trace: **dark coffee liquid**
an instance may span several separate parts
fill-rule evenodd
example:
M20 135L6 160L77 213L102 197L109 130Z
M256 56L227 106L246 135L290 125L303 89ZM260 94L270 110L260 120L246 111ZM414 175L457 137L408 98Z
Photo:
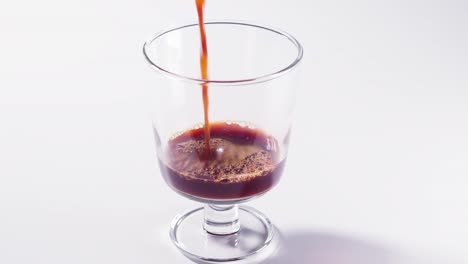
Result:
M279 157L277 141L273 138L260 131L236 124L218 123L209 124L209 100L207 83L202 83L202 94L204 110L204 127L187 131L170 140L164 157L160 162L161 171L168 184L178 191L191 196L208 199L226 200L247 198L267 191L277 183L283 170L284 162ZM206 34L204 22L204 10L205 0L196 0L201 44L200 61L201 78L208 81L208 51Z
M237 124L217 123L212 123L210 133L210 150L207 155L204 128L189 130L174 138L169 142L164 161L160 160L160 164L163 175L168 184L177 190L188 195L209 199L241 199L265 192L274 186L278 181L284 166L284 161L280 160L277 141L272 137L267 135L260 131Z

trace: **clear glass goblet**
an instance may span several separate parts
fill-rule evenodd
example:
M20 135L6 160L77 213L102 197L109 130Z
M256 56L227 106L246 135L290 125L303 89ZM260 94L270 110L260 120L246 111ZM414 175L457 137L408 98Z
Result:
M208 43L209 65L209 79L200 79L200 40L198 24L183 25L163 31L146 42L143 49L144 55L149 63L159 74L150 93L153 128L161 173L167 184L176 192L190 199L203 203L204 207L198 208L177 216L171 225L170 236L174 244L192 261L213 263L252 259L270 245L274 235L274 229L268 218L257 210L239 204L260 196L275 186L280 179L287 157L297 76L295 70L302 58L302 46L294 37L283 31L248 23L232 21L214 21L205 23ZM202 88L203 84L208 84L210 131L210 142L205 142Z

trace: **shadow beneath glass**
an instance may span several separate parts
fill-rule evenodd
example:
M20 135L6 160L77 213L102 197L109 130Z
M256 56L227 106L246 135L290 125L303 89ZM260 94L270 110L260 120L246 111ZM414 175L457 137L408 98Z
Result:
M421 263L414 258L407 256L395 249L390 248L371 242L352 237L329 233L313 232L301 232L296 232L279 234L280 245L276 253L263 263L270 264L307 264L311 263L316 264L410 264Z

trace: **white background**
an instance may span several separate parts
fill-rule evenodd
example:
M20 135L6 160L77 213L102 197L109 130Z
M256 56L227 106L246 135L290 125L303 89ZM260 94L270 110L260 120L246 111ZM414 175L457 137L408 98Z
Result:
M303 43L305 50L302 87L299 91L293 137L287 168L281 184L273 191L251 204L266 213L280 229L286 240L286 248L272 263L328 263L332 264L409 263L468 263L468 2L460 0L418 1L345 1L207 0L207 19L243 19L273 25L289 31ZM167 229L173 215L197 205L169 191L158 172L150 123L147 119L144 90L153 85L154 79L141 54L142 43L153 33L171 25L195 21L196 15L193 1L130 0L59 0L1 0L0 5L0 263L188 263L168 241Z

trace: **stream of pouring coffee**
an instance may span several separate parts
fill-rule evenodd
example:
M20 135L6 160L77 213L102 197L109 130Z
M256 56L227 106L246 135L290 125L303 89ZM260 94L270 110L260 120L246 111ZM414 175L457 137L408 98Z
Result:
M205 0L195 0L197 9L198 16L198 20L201 42L200 64L201 72L201 76L203 80L208 80L208 51L207 44L205 27L204 22L204 10ZM210 135L209 112L208 114L209 108L208 85L207 83L203 83L202 86L203 103L204 109L204 129L206 150L206 154L210 154Z

